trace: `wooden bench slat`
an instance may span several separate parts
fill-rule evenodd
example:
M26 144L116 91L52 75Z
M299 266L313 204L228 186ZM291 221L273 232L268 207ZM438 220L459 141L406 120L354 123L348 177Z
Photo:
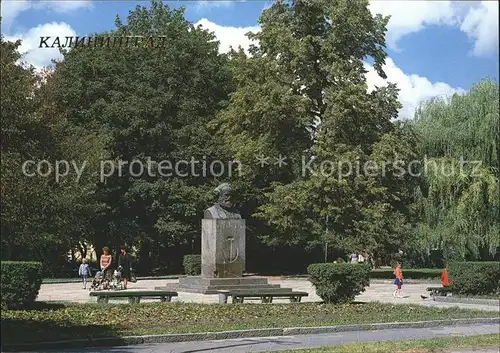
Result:
M294 291L284 292L262 291L240 290L222 290L218 291L219 297L219 303L227 303L228 296L232 296L232 303L243 303L244 298L255 299L261 299L262 303L272 303L273 297L289 298L291 302L300 302L302 297L308 296L308 292L300 292Z
M140 296L157 296L161 295L170 296L178 296L178 292L164 291L130 291L124 290L122 291L106 291L94 292L90 292L90 296L103 297L107 296L110 297L119 297Z
M247 296L258 295L256 296L263 295L284 296L288 296L292 294L301 294L308 295L308 293L306 292L289 290L291 291L274 291L272 290L268 291L262 290L264 291L252 290L219 290L218 293L225 293L229 295L243 295Z
M128 291L124 290L119 292L110 291L106 292L91 292L89 296L93 296L97 297L97 303L108 303L110 298L128 298L129 304L136 304L140 303L141 298L160 299L161 302L170 302L172 297L178 296L178 292L166 291Z

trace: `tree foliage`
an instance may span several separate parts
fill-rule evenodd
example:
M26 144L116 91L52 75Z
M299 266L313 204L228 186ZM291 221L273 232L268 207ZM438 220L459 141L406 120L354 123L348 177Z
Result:
M53 93L52 74L45 72L39 74L35 73L33 68L18 62L21 58L17 51L20 42L14 43L6 41L1 37L2 61L1 74L2 144L1 148L2 168L1 198L2 226L2 259L19 260L44 260L44 271L49 273L66 262L65 253L87 233L89 221L99 210L92 196L94 188L90 178L85 176L77 183L66 180L56 181L53 173L46 176L35 175L37 163L44 160L50 162L53 170L55 161L62 160L72 161L81 166L84 154L89 166L95 165L100 157L100 139L69 124L65 117L56 111L49 96ZM23 168L25 161L33 162L24 170L33 176L24 175ZM41 172L48 171L46 167Z
M495 254L499 245L500 224L499 161L500 142L499 99L499 85L487 79L472 87L467 94L453 96L448 102L443 100L432 100L420 108L415 117L416 128L419 136L419 147L428 160L422 188L417 190L420 221L418 229L417 246L424 249L442 249L447 259L481 259Z
M398 140L404 134L403 129L392 122L400 108L394 84L368 93L363 60L371 58L379 75L385 77L382 67L386 57L384 49L387 18L372 16L365 1L298 1L288 2L279 1L263 12L259 22L262 28L260 32L249 36L260 44L252 48L249 58L241 52L233 52L234 72L236 87L228 107L219 117L222 132L234 157L244 161L246 181L265 193L254 216L272 226L261 234L268 244L314 245L324 240L326 215L335 247L348 251L368 251L372 252L397 250L408 233L405 225L407 213L404 206L408 198L406 186L391 174L371 176L351 174L338 178L343 172L339 166L346 162L363 166L366 161L393 160L399 154L406 157L412 154L408 139ZM287 166L261 166L255 163L255 157L261 155L270 157L287 156ZM315 166L326 164L332 167L328 172L310 173L304 166L313 157Z
M159 174L157 162L167 161L174 165L179 161L204 160L210 161L220 156L221 147L205 127L227 97L228 81L225 66L226 58L218 53L218 45L212 34L187 22L182 9L172 10L161 2L153 1L149 8L138 6L129 14L125 24L118 16L115 31L99 35L131 36L163 35L166 39L162 47L126 48L73 48L56 67L58 74L56 100L73 124L105 138L106 160L129 162L120 170L116 163L114 173L98 184L98 197L108 208L93 221L91 241L100 247L106 243L117 248L122 242L159 248L191 243L199 238L200 228L199 219L210 198L210 189L214 183L214 179L190 175L183 177L178 175L164 176ZM142 174L138 168L131 170L130 162L137 160L145 167L151 159L151 173L146 168ZM151 257L151 250L145 249L144 256ZM183 168L182 173L191 171Z

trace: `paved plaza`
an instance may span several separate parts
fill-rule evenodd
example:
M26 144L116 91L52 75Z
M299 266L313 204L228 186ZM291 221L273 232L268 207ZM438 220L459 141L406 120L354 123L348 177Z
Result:
M405 298L393 298L392 293L395 287L389 283L384 283L376 282L367 287L365 292L358 296L356 300L365 302L376 301L388 303L416 304L435 307L457 307L493 311L498 311L500 307L494 306L471 304L436 302L430 299L422 299L420 295L429 296L425 289L429 286L434 286L437 284L427 283L404 284L402 294ZM42 284L37 300L44 301L65 301L85 303L86 302L95 302L97 299L89 297L89 290L83 290L80 283L66 283L64 284ZM302 298L304 302L318 302L322 300L317 296L314 288L308 280L304 279L282 279L274 277L269 277L269 283L274 284L279 284L283 287L291 288L298 291L306 291L310 296ZM172 299L172 301L208 303L217 303L218 299L217 295L206 295L200 294L179 292L179 296ZM169 280L140 280L136 283L129 283L129 290L152 290L156 287L164 286L167 283L176 283L178 280L173 279ZM272 302L281 303L287 302L288 300L276 298ZM145 298L144 302L150 301ZM115 301L119 303L124 301Z

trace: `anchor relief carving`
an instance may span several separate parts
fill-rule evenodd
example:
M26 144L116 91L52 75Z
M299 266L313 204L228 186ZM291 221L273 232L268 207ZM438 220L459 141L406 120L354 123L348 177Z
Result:
M230 264L236 262L239 256L239 251L238 246L235 246L235 240L233 236L228 236L226 240L229 244L228 251L224 251L223 253L224 257L224 262Z

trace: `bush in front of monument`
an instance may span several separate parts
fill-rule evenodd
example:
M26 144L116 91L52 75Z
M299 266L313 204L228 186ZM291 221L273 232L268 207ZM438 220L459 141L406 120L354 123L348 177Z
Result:
M365 287L369 286L371 269L367 264L333 263L321 263L319 264L312 264L308 266L309 279L316 289L317 296L320 296L325 303L334 303L332 304L347 303L353 301L356 296L365 291Z
M184 270L186 275L193 276L197 276L201 274L201 255L185 255L183 259L183 264Z
M38 295L42 281L42 264L39 262L13 261L2 261L0 266L1 268L1 306L9 308L19 307L33 303Z
M457 283L453 287L453 292L458 294L469 295L488 295L500 293L500 264L495 261L490 261L486 262L452 262L448 265L448 269L450 280Z

